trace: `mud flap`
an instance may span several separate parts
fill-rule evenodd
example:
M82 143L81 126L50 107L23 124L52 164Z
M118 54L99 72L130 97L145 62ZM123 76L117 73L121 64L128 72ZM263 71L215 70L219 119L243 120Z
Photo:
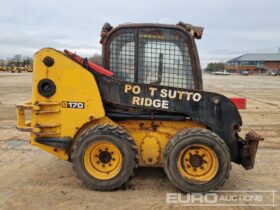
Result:
M254 131L252 129L250 132L246 134L245 141L243 142L246 142L242 145L240 153L240 157L241 165L247 170L249 170L253 168L254 166L256 153L258 148L259 141L263 141L265 139L262 137Z

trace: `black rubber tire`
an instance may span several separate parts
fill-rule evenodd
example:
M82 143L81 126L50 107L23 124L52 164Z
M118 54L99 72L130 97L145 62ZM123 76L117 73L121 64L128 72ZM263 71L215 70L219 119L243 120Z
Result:
M206 129L200 128L184 129L175 135L174 139L171 139L166 148L164 153L165 163L164 169L170 181L178 188L182 191L186 193L191 192L197 192L202 193L217 189L224 184L225 180L229 177L229 173L231 168L231 159L229 150L227 146L223 140L219 136L212 132ZM218 159L219 165L218 171L213 179L205 183L195 183L188 180L181 175L177 167L177 160L181 150L193 144L202 144L207 146L212 149L215 153Z
M72 148L72 154L71 154L73 170L76 172L78 178L82 180L86 185L92 189L106 191L116 190L117 189L123 187L134 174L134 172L137 167L138 156L137 153L137 148L133 140L127 133L124 129L119 126L114 126L107 124L102 125L98 125L94 127L89 129L81 134L77 139ZM114 177L110 179L106 180L97 179L89 174L85 168L83 161L84 153L87 147L92 143L104 139L114 144L120 151L122 155L122 167L119 173Z

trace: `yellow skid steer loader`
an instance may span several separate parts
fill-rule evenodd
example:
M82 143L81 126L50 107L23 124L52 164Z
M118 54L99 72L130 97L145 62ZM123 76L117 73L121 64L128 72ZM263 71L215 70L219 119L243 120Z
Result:
M90 188L100 190L114 190L124 186L134 174L137 167L163 167L170 181L183 192L205 192L216 189L222 185L229 176L232 162L243 165L245 169L253 169L258 143L262 138L253 131L249 132L244 140L239 134L242 124L242 119L234 103L226 97L220 94L203 91L202 76L195 40L201 38L204 29L180 22L176 25L154 24L125 24L114 27L107 23L102 27L101 38L103 63L102 67L67 50L62 52L49 48L42 49L35 54L34 61L32 101L17 105L17 128L31 133L31 144L72 163L77 176ZM31 121L25 119L25 110L31 110Z

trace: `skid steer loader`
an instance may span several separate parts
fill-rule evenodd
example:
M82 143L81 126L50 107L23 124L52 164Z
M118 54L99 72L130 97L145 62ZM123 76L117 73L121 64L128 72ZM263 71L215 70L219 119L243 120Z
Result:
M134 174L137 167L163 167L170 181L183 192L205 192L216 189L222 185L229 176L232 162L240 164L246 169L253 169L258 143L262 138L253 131L249 132L244 139L239 136L242 124L241 117L234 103L226 97L220 94L203 91L202 76L195 40L201 38L204 29L180 22L176 25L154 24L125 24L114 27L107 23L102 28L101 37L103 66L99 66L67 50L62 52L49 48L42 49L35 54L34 63L32 101L17 105L17 126L19 130L31 132L31 144L72 163L77 176L90 188L98 190L113 190L123 187ZM25 117L25 110L31 110L31 117L29 121Z

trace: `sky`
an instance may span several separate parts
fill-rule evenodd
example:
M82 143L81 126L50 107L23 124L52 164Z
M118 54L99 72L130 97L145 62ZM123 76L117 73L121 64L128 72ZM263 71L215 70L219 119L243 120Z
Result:
M83 56L88 56L101 52L100 33L103 23L108 22L114 26L124 23L162 23L175 24L180 21L204 27L204 33L202 39L197 41L201 64L203 68L210 62L223 62L245 53L253 53L276 52L280 46L280 0L274 0L167 0L119 0L115 1L103 0L25 0L0 0L0 58L8 58L16 54L21 54L25 56L31 56L39 49L45 47L51 47L62 50L67 49L74 51Z

